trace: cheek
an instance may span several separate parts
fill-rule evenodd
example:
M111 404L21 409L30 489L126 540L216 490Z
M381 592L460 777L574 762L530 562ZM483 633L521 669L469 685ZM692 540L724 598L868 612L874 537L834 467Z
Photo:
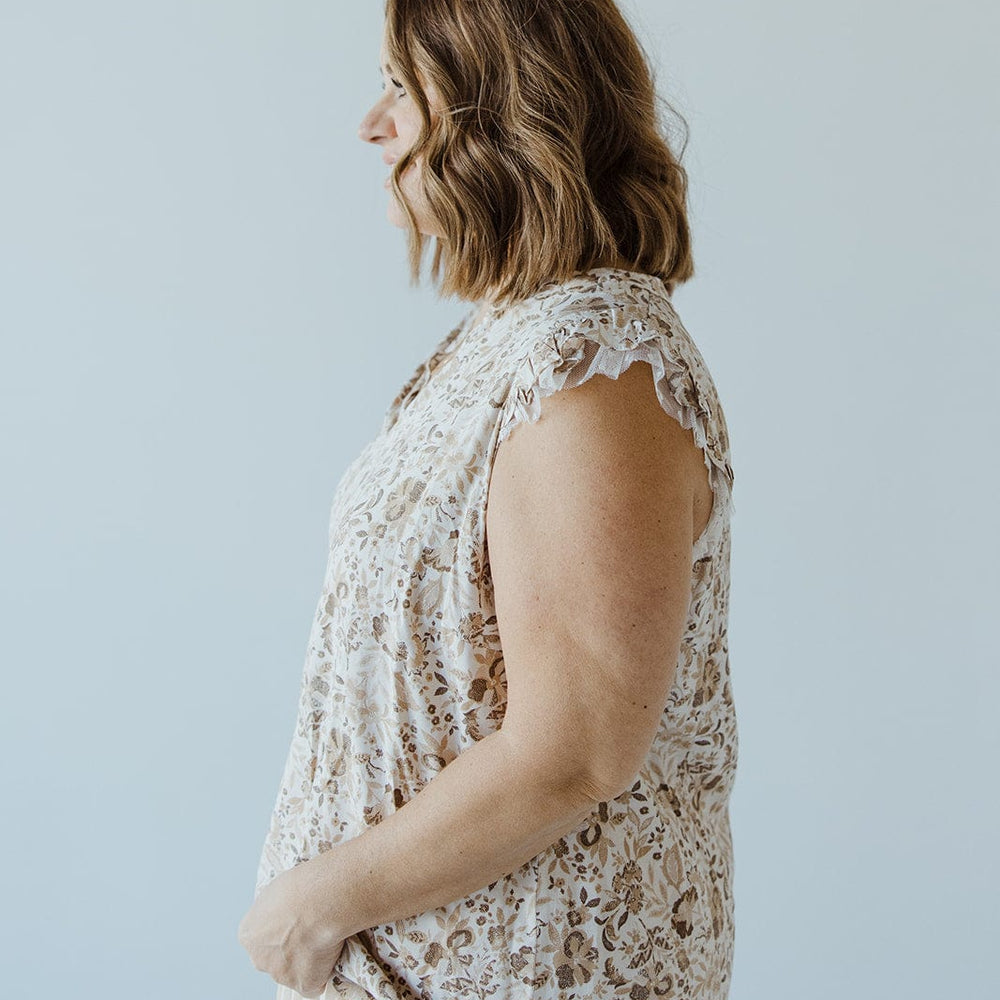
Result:
M406 124L400 123L397 127L400 142L405 148L410 149L415 145L419 136L419 127L411 127L409 123Z
M397 129L400 136L405 137L411 145L417 140L422 126L422 118L419 111L413 103L411 98L405 98L406 107L400 107L397 119Z

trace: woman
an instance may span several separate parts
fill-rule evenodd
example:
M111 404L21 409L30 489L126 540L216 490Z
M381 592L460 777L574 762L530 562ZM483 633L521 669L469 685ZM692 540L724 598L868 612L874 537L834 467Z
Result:
M239 928L255 966L279 982L279 998L632 998L727 997L733 944L732 863L728 805L736 768L736 729L729 677L727 630L732 472L725 419L709 373L669 299L672 288L692 275L684 172L656 128L655 92L642 50L611 0L388 0L380 64L387 85L358 130L392 165L389 218L409 231L413 279L428 239L437 237L433 273L442 294L457 294L473 306L392 401L380 431L345 472L332 503L328 567L310 638L297 724L261 859L255 901Z

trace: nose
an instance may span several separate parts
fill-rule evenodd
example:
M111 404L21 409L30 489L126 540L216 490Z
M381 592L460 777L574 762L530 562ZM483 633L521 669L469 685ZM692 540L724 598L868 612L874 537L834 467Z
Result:
M387 105L385 96L378 100L368 111L360 123L358 130L358 137L364 141L377 143L380 139L394 137L395 129L391 117L385 111Z

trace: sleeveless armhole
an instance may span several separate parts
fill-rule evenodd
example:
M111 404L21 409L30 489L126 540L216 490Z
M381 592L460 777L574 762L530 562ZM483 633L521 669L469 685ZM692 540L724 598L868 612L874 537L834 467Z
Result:
M535 423L541 415L541 399L561 389L576 387L599 373L615 379L634 362L643 360L651 365L656 393L664 411L692 433L707 468L714 501L709 521L694 547L695 559L700 558L735 511L732 494L733 478L725 418L710 375L697 348L680 325L666 334L640 321L632 320L624 329L612 326L604 319L589 315L562 322L555 330L532 344L526 359L515 374L508 394L501 407L496 445L505 440L519 423Z

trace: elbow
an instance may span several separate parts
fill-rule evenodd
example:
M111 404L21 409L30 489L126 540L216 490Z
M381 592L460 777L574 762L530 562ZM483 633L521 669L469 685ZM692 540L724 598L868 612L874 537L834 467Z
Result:
M639 720L631 717L627 723L620 724L617 728L607 722L601 728L605 738L599 738L593 732L585 746L579 746L576 756L580 784L591 797L600 802L606 802L619 798L633 787L647 760L655 738L655 732L648 732ZM614 738L607 735L614 732Z
M587 787L591 795L596 796L595 801L602 802L611 801L620 797L630 790L634 784L641 768L641 763L628 767L616 766L605 773L600 774L587 778Z
M552 783L572 790L575 797L593 804L610 801L622 795L632 787L641 768L642 762L635 762L632 757L617 752L595 758L591 747L590 753L568 751L564 744L564 755L558 765L553 755L553 766L549 777Z
M550 739L551 731L544 740L536 736L527 740L517 738L510 727L501 729L498 735L503 734L509 756L511 775L519 774L521 779L537 789L541 797L548 801L555 799L570 800L574 805L602 803L618 797L633 784L639 767L622 768L620 759L602 755L600 760L595 759L592 746L587 753L567 739ZM613 759L616 766L609 764Z

